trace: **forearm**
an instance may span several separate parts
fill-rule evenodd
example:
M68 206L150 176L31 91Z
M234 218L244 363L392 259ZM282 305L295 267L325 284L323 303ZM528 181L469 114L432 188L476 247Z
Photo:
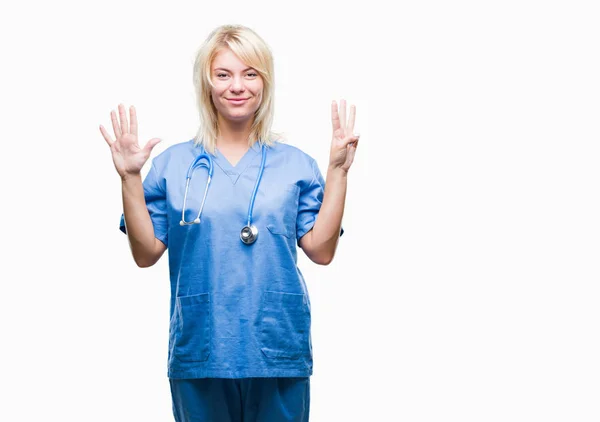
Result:
M315 262L326 264L330 263L335 254L340 234L343 215L344 211L347 186L347 172L339 168L333 168L329 167L327 173L323 201L312 230L309 232L310 236L309 242L310 246L309 257Z
M155 238L153 225L146 205L141 175L137 174L122 179L122 189L123 209L127 235L134 260L139 267L147 267L153 265L160 257L164 249Z

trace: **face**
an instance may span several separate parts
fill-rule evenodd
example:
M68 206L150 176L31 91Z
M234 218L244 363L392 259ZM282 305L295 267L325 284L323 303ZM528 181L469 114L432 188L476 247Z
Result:
M214 57L211 67L211 76L214 86L211 91L212 99L219 115L226 120L239 122L253 119L255 113L261 104L263 87L263 81L260 75L256 71L245 64L229 49L223 49Z

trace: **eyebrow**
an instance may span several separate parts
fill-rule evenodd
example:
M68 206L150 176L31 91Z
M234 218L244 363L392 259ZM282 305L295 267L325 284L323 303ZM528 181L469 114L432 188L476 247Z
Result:
M226 71L231 73L230 69L222 68L218 67L220 68L215 68L214 71L221 70ZM245 72L249 70L255 70L254 68L250 67L247 68L241 71L244 72Z

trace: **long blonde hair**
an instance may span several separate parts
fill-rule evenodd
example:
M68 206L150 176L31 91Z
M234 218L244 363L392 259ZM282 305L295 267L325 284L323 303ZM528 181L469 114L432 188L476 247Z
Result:
M263 39L250 28L240 25L222 25L211 32L199 50L196 56L193 71L193 80L196 94L200 120L200 126L194 140L196 145L202 144L207 152L214 153L218 134L217 111L212 101L211 90L212 86L211 73L211 67L213 59L221 49L228 48L242 61L248 66L254 68L263 79L263 90L261 103L255 114L248 141L250 147L257 141L269 145L282 138L280 134L271 131L274 111L274 71L273 58L270 49Z

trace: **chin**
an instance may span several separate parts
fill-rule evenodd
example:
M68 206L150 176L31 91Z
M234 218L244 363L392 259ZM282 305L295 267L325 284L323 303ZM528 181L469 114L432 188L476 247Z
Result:
M229 113L225 115L228 117L226 118L232 121L245 121L253 118L254 117L254 113L239 113L233 114Z
M242 109L239 108L235 109L230 109L226 110L226 114L230 120L245 120L253 118L257 110L246 108Z

